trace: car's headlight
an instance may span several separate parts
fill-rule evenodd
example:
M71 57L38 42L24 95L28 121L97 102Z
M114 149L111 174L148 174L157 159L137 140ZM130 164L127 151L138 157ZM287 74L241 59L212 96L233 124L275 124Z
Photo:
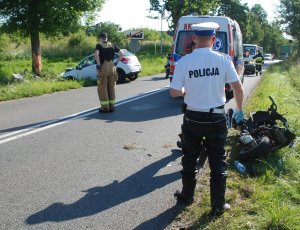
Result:
M67 72L68 72L74 69L75 68L68 68L64 71Z

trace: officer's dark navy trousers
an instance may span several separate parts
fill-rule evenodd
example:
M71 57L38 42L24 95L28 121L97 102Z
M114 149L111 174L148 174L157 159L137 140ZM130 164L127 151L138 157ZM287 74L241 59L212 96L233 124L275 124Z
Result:
M197 170L197 158L199 157L201 142L204 138L206 139L208 160L211 171L210 178L210 185L211 205L213 209L217 209L222 208L225 202L226 174L227 165L225 160L226 158L224 147L227 135L226 119L224 114L197 112L187 110L184 116L184 121L182 126L183 138L183 150L182 165L183 167L182 174L195 178Z

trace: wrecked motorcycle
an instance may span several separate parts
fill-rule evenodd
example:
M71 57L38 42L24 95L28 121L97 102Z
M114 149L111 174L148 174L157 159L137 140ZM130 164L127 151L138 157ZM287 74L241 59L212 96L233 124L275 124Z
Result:
M258 111L250 114L249 118L240 124L239 125L241 131L239 139L241 147L238 156L239 160L243 162L249 161L257 158L265 156L277 149L287 146L292 146L294 141L296 137L294 133L290 130L287 120L283 115L277 112L277 106L272 97L270 95L269 97L272 103L271 104L267 111Z
M227 127L230 128L234 127L240 129L239 139L240 147L238 154L238 161L252 163L252 160L265 156L277 149L287 146L293 147L296 136L290 129L286 118L281 114L277 112L277 106L272 97L270 95L271 104L267 111L258 111L250 114L248 119L239 124L236 124L233 118L233 110L229 109L226 114L227 123ZM199 157L197 161L199 170L203 167L207 158L207 152L205 138L201 143L201 149L200 147ZM179 134L180 141L177 141L177 145L181 150L183 138L182 134Z

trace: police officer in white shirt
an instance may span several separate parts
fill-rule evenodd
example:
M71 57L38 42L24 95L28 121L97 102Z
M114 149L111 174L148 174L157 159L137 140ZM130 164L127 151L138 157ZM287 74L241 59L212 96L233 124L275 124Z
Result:
M218 23L210 22L191 25L194 31L193 40L196 44L196 49L190 54L183 57L177 62L173 79L170 86L170 96L175 97L184 96L184 102L186 106L182 128L183 139L182 176L182 190L176 192L177 199L188 204L192 203L194 199L194 192L196 184L197 164L197 159L199 156L201 142L204 138L207 145L208 162L211 170L210 179L211 213L214 216L221 215L225 209L230 208L229 204L225 204L226 176L226 171L227 167L224 147L227 134L226 120L225 116L224 105L226 101L224 87L226 83L230 84L233 90L236 104L236 108L234 115L236 122L240 122L244 117L242 109L242 105L244 97L244 91L230 56L211 50L215 40L215 32L219 27Z

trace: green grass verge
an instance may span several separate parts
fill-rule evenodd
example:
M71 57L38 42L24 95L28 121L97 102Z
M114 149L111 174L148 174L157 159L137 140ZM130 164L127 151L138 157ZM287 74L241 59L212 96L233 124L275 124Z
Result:
M229 165L226 196L226 200L232 205L231 210L220 217L214 220L209 217L210 206L209 193L209 169L206 168L198 180L196 196L196 202L190 206L184 209L174 222L173 226L189 229L280 229L300 229L300 145L297 141L293 148L286 147L270 154L265 158L258 159L253 165L259 173L255 176L241 175L233 168L233 161L236 159L238 146L236 144L238 130L230 130L227 151L230 152L228 160ZM246 113L251 111L266 110L269 106L271 102L268 97L272 96L278 107L278 112L284 114L287 119L291 129L296 133L298 138L300 134L300 117L299 113L300 103L300 81L299 77L300 65L290 66L285 63L281 63L270 67L249 99L246 103L245 109Z
M44 81L29 81L20 84L16 83L4 86L0 86L0 101L10 100L24 98L24 97L28 97L37 96L50 93L72 89L80 88L82 86L79 82L75 81L48 81L42 80Z
M165 71L164 66L166 63L166 57L158 55L153 55L146 54L142 55L138 55L138 58L141 64L142 68L142 70L139 76L148 76L159 73L163 73Z
M58 76L68 67L74 67L78 62L78 60L69 59L61 60L53 60L43 59L43 73L40 78L36 78L30 74L31 66L31 60L25 59L19 59L21 60L0 61L0 101L24 98L24 97L37 96L58 91L78 88L84 86L91 86L96 85L96 82L88 80L82 81L64 81ZM145 54L137 55L142 66L142 72L138 75L142 77L164 72L164 66L167 58L156 55L144 53ZM25 77L23 82L14 82L12 75L14 73L22 73ZM24 73L25 70L26 76Z

